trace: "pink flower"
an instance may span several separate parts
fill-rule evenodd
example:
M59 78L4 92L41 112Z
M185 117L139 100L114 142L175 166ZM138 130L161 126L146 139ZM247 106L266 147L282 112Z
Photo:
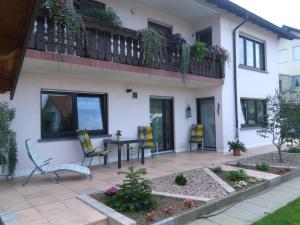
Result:
M153 212L151 212L147 214L147 220L150 221L155 221L156 219L155 213Z
M175 210L173 207L169 206L167 206L164 210L164 212L168 215L173 214Z
M107 196L111 196L115 195L118 191L118 189L116 187L112 186L112 187L108 189L103 193Z
M184 201L184 205L186 208L190 208L194 206L196 204L192 201L194 200L189 199L185 199Z

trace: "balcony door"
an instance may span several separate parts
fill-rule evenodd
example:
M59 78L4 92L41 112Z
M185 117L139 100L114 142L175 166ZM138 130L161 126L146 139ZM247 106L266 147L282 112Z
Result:
M215 149L216 147L216 137L215 116L215 102L213 96L212 98L198 99L197 100L197 122L203 124L204 130L204 146L207 148L211 148Z
M150 125L152 129L153 133L153 137L154 141L157 145L159 151L162 152L167 151L174 150L174 133L173 128L174 130L173 117L173 98L155 97L151 97L150 100Z

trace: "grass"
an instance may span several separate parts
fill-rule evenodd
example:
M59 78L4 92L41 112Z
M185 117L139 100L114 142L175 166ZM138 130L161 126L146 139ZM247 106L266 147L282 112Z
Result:
M253 225L299 225L300 223L300 212L299 214L300 208L300 198L297 199L291 202L284 207L281 208L277 210L273 213L252 224Z

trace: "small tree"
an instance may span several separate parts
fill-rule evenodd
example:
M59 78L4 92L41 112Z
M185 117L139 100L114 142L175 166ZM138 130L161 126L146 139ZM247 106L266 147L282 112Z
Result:
M279 158L279 162L282 163L283 162L282 153L282 146L289 142L295 142L300 136L300 107L299 100L300 94L292 90L288 90L281 92L276 91L276 92L273 96L269 96L266 101L267 107L267 111L266 120L262 124L262 128L257 131L257 132L261 137L266 138L271 137L273 143L278 150Z

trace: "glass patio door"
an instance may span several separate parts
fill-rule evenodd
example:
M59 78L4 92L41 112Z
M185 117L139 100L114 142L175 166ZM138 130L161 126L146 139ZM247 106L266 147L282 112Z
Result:
M197 99L197 122L203 124L204 130L204 146L210 148L216 148L216 138L215 117L215 103L214 98L209 98L205 99Z
M160 151L165 151L174 150L174 146L173 125L173 99L171 98L157 98L151 97L150 100L150 125L152 129L154 142L157 144L159 152Z

